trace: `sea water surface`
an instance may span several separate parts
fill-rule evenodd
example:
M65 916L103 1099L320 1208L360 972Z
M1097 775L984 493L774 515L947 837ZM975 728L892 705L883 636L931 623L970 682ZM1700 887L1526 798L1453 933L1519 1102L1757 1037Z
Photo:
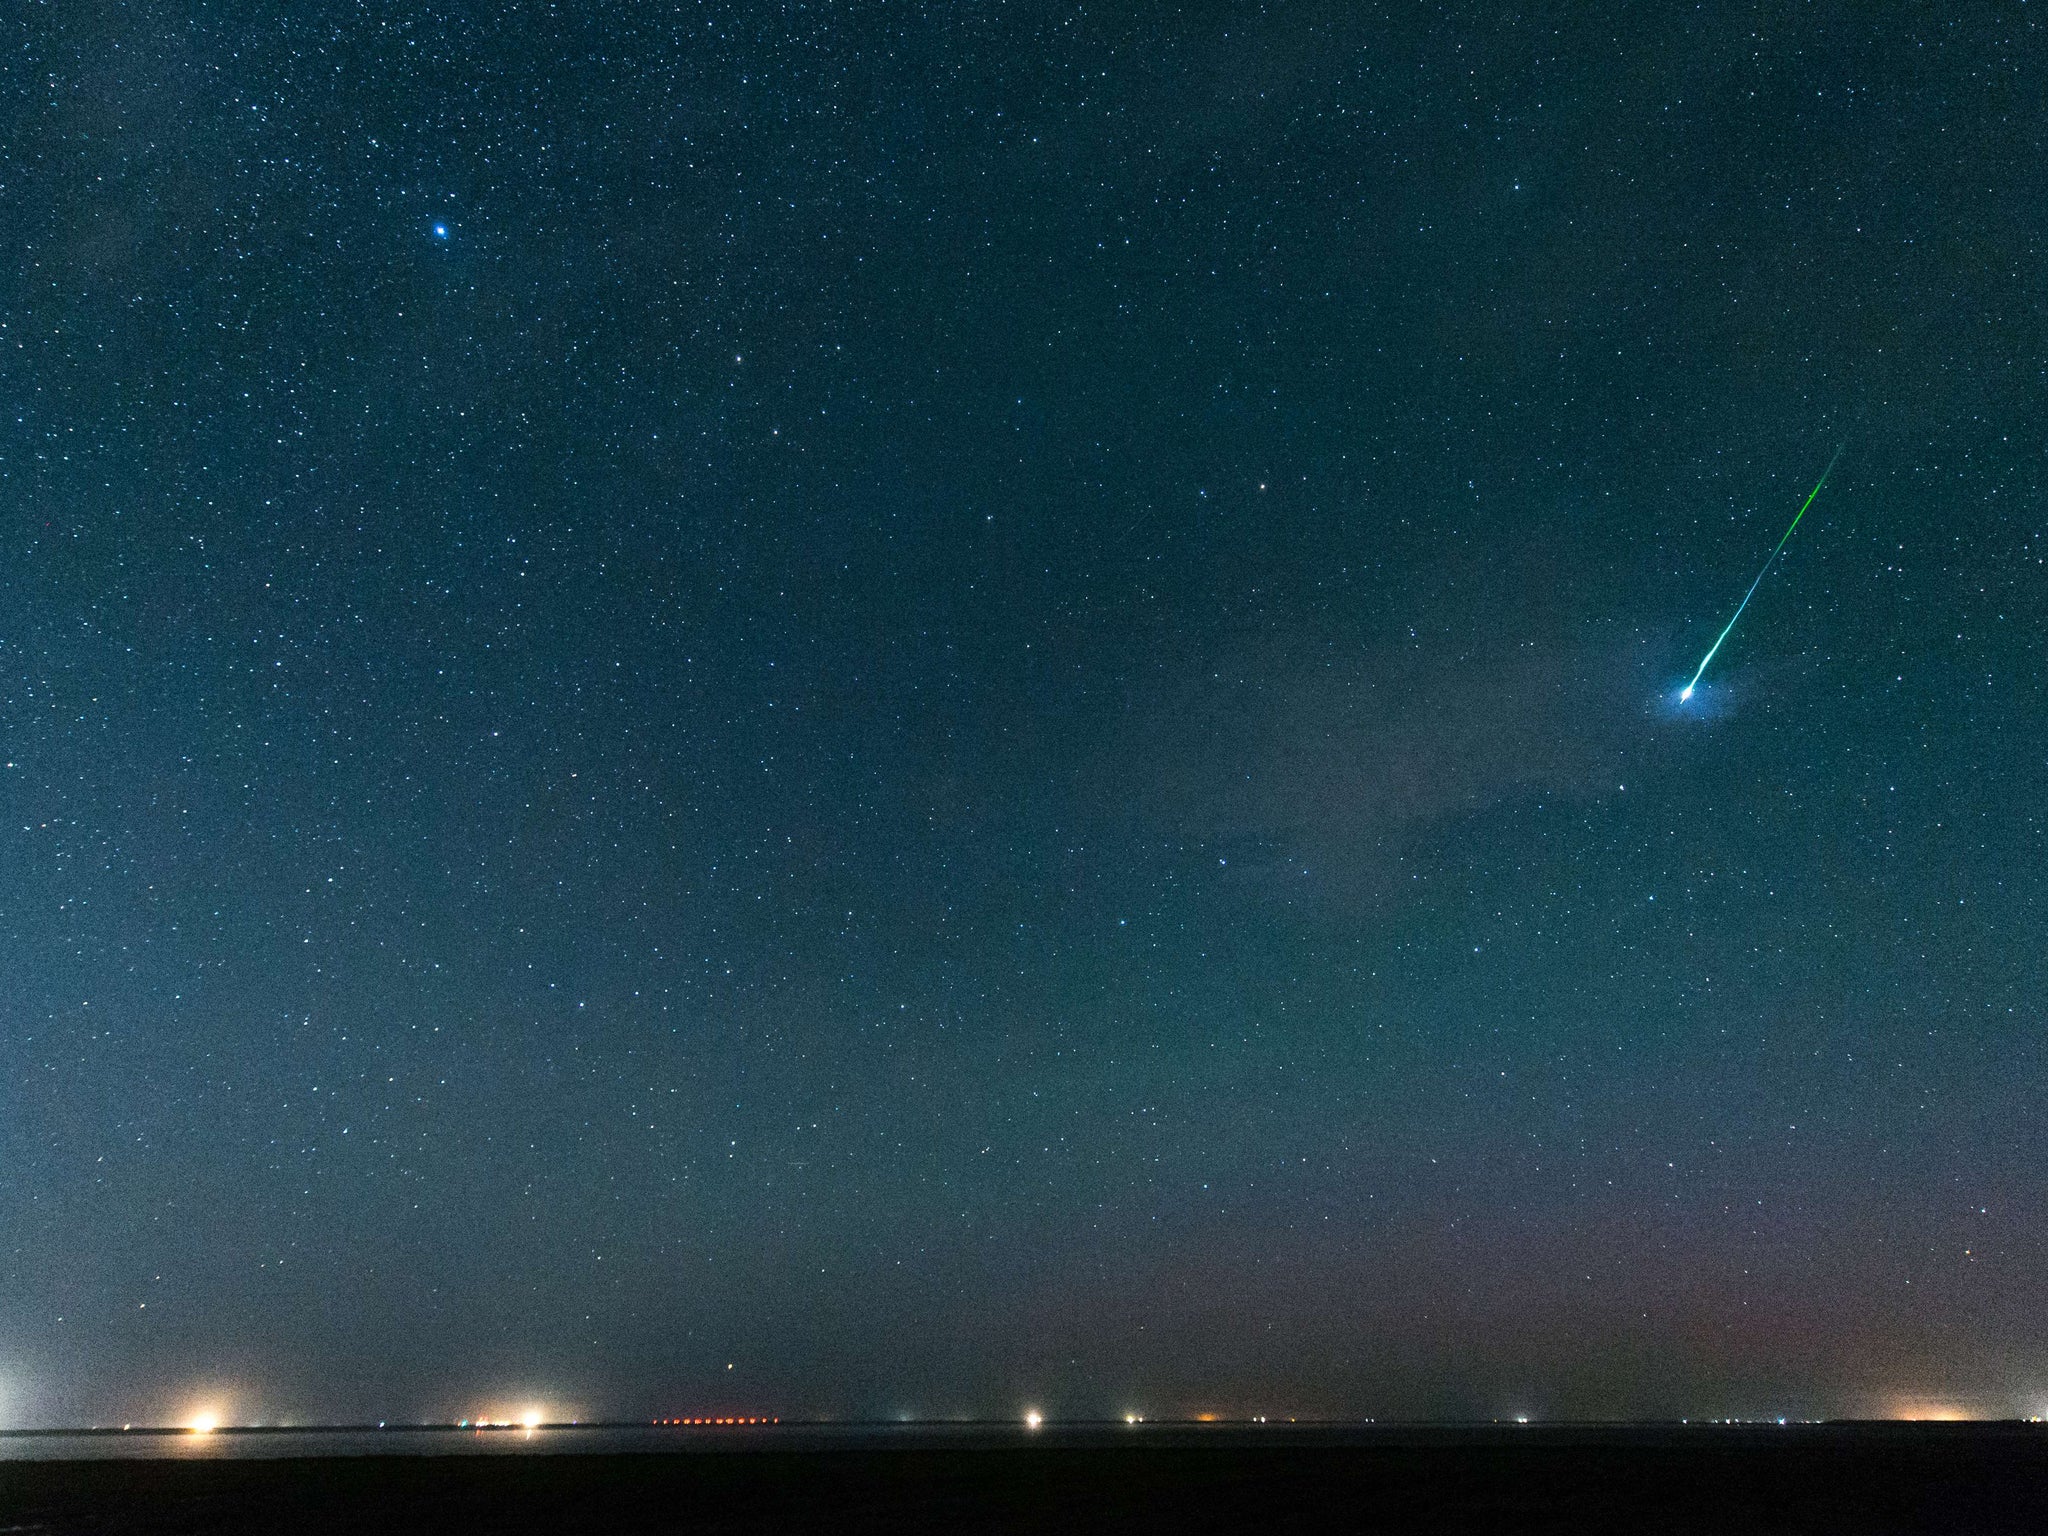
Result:
M995 1436L998 1426L959 1426L968 1433L959 1441L945 1432L953 1426L823 1425L696 1426L603 1423L536 1426L382 1425L320 1427L225 1427L208 1432L159 1428L0 1431L0 1460L101 1459L111 1458L254 1459L319 1456L589 1454L750 1449L812 1449L905 1443L971 1443L975 1429ZM1030 1432L1017 1426L1010 1438Z
M161 1458L190 1459L255 1459L322 1456L595 1454L767 1450L807 1450L1103 1444L1140 1438L1160 1444L1188 1436L1220 1441L1265 1431L1263 1425L1164 1423L1071 1423L1034 1427L1018 1422L918 1422L795 1422L737 1425L610 1423L521 1426L408 1425L309 1427L224 1427L207 1432L159 1428L0 1431L0 1461ZM1275 1426L1316 1431L1325 1438L1365 1426Z
M1754 1421L1710 1423L1463 1423L1200 1422L1166 1421L1070 1421L1033 1426L1015 1421L787 1422L746 1425L607 1423L518 1426L411 1425L307 1427L226 1427L209 1432L158 1428L0 1431L0 1461L124 1459L266 1459L315 1457L663 1453L1063 1447L1103 1447L1117 1444L1306 1447L1453 1447L1495 1443L1525 1445L1780 1445L1878 1438L1908 1440L1942 1429L2041 1440L2048 1432L2036 1424L1929 1425Z

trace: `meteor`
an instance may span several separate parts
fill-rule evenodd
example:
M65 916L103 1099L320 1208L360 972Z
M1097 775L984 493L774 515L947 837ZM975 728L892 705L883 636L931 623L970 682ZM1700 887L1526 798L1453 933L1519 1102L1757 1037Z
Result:
M1692 678L1679 694L1681 701L1690 700L1702 675L1730 633L1767 573L1825 484L1843 450L1839 446L1825 470L1758 573L1735 611L1704 656Z

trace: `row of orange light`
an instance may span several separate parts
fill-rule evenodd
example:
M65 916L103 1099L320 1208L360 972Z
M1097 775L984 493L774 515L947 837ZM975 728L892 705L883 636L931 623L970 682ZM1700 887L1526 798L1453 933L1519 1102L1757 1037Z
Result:
M652 1422L662 1426L734 1426L779 1424L779 1417L737 1417L689 1417L658 1419Z

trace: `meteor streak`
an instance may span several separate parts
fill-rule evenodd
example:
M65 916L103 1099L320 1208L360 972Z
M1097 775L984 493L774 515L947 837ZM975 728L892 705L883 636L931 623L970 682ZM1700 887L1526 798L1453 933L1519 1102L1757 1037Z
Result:
M1735 611L1703 658L1692 678L1680 693L1681 701L1690 700L1702 675L1730 633L1767 573L1825 484L1843 450L1839 446L1824 472L1762 567Z

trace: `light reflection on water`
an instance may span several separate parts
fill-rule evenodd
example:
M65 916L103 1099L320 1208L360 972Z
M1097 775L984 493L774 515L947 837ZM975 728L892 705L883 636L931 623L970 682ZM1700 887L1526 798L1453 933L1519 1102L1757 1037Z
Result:
M515 1454L540 1451L598 1453L734 1446L750 1433L734 1427L692 1429L646 1426L566 1426L521 1427L391 1426L387 1428L303 1429L223 1429L203 1434L181 1431L113 1431L0 1434L0 1460L135 1458L217 1459L322 1456Z
M205 1434L180 1431L0 1432L0 1460L177 1458L182 1459L254 1459L319 1456L408 1455L601 1454L749 1449L807 1449L918 1444L998 1444L1022 1440L1030 1433L1023 1424L913 1424L806 1424L743 1426L615 1425L517 1427L401 1426L334 1429L221 1429ZM1067 1433L1093 1438L1096 1426L1076 1426Z
M1234 1445L1383 1447L1468 1446L1477 1443L1644 1446L1740 1445L1873 1440L1909 1444L1974 1436L2048 1438L2042 1425L2009 1420L1945 1423L1922 1421L1758 1422L1518 1425L1512 1422L1433 1424L1148 1421L1046 1422L1036 1429L1023 1422L790 1423L751 1426L617 1425L467 1428L457 1426L276 1430L42 1432L0 1431L0 1461L162 1458L267 1459L294 1457L667 1453L1056 1446L1091 1447L1138 1443L1156 1446Z

